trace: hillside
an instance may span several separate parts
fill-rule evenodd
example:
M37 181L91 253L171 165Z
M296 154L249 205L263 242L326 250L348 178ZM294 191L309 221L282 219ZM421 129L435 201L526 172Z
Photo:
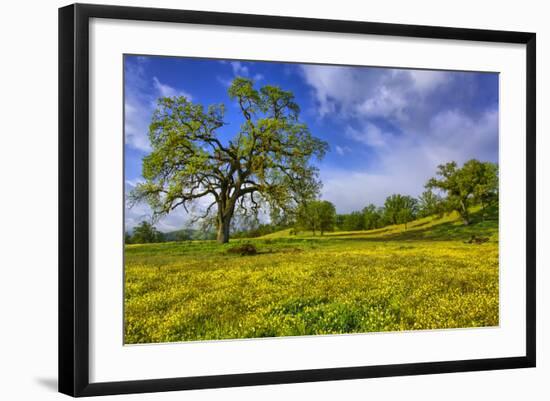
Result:
M346 238L362 238L366 240L455 240L469 241L473 236L489 239L491 241L498 241L498 212L496 208L486 211L486 216L482 217L481 211L477 208L472 210L472 223L466 227L462 222L457 213L453 212L442 217L431 216L415 220L407 224L392 225L373 230L361 231L338 231L326 233L322 236L318 233L314 236L311 232L303 232L293 235L293 229L282 230L259 238L259 239L304 238L330 239L339 237Z

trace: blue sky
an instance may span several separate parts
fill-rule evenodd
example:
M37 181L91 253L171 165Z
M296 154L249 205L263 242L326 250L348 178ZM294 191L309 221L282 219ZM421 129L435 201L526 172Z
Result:
M323 185L321 197L334 203L338 213L346 213L362 208L370 202L381 206L386 196L397 193L419 196L427 179L433 175L438 164L453 160L460 163L473 158L498 163L498 73L459 72L365 67L355 67L269 62L253 62L149 56L125 56L125 185L128 192L141 180L141 158L150 151L147 134L156 99L163 96L185 95L193 101L204 104L221 103L226 104L226 126L218 133L225 142L236 133L242 121L238 108L227 96L228 85L236 75L254 79L257 89L265 84L276 85L293 92L301 109L301 120L309 126L311 132L329 143L330 149L326 156L318 165ZM182 209L158 221L157 228L168 231L184 227L189 218ZM128 230L150 216L150 211L145 204L126 209L126 226Z

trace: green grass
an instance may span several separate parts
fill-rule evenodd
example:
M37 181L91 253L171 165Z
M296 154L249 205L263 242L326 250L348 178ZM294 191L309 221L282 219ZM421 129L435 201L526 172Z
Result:
M196 241L126 246L125 297L125 343L141 343L282 336L495 326L499 324L498 283L498 221L495 217L482 221L478 211L471 226L463 226L456 215L421 219L404 226L392 226L377 230L357 232L334 232L321 237L305 233L292 237L288 230L249 240L235 240L222 246L212 241ZM258 248L258 255L247 256L229 253L229 249L242 243L252 243ZM489 239L483 244L468 244L472 235Z

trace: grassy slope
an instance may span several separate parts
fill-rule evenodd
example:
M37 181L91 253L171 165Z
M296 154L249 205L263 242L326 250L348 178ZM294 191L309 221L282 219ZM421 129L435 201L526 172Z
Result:
M479 208L472 209L472 224L469 226L464 226L456 212L450 213L442 217L432 216L418 219L407 224L392 225L377 229L365 231L341 231L325 233L322 237L317 232L315 237L312 232L304 232L300 233L296 236L291 235L292 229L283 230L260 237L260 239L273 239L293 237L304 238L330 238L341 237L348 238L356 236L367 239L394 240L417 240L421 239L432 240L469 240L472 235L488 238L494 241L498 241L498 219L494 210L488 212L487 218L483 221Z
M325 334L437 328L490 326L498 324L498 220L481 221L478 212L471 226L462 226L455 215L421 219L409 224L406 231L402 225L364 232L334 232L321 237L302 234L292 237L287 230L256 239L232 241L224 246L211 241L200 241L126 246L126 343L137 343L314 334ZM260 252L254 256L228 255L227 249L244 242L254 243ZM465 243L473 235L489 238L489 242L479 245Z

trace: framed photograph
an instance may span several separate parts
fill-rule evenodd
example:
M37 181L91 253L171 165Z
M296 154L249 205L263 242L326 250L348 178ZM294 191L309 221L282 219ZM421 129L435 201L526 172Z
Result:
M83 396L534 367L535 363L535 33L160 9L77 4L59 9L59 391L74 396Z

